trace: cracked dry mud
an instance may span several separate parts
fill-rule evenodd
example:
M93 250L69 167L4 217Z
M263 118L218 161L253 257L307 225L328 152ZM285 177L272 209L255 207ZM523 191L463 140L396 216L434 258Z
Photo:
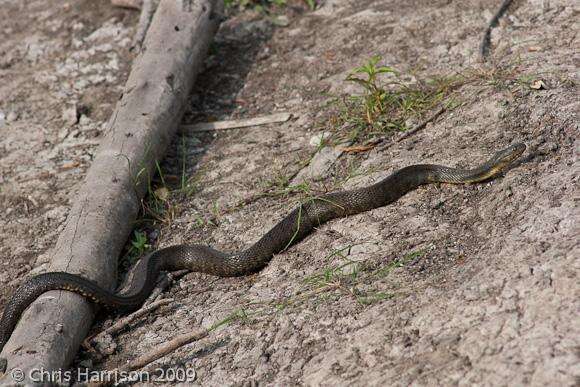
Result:
M311 186L319 191L366 186L400 167L425 161L464 166L477 164L496 150L519 140L529 146L524 160L496 180L474 186L423 186L392 205L326 224L301 243L275 256L268 268L253 276L218 280L201 274L187 274L166 293L176 300L116 337L112 355L98 357L81 351L76 362L99 369L116 367L174 336L197 327L208 327L242 309L245 315L157 362L161 367L195 366L198 384L353 385L574 385L580 376L578 349L580 344L579 309L578 151L577 26L578 5L572 0L516 2L492 34L493 62L483 67L476 62L479 39L500 1L412 1L328 0L313 13L296 1L284 10L289 25L276 27L262 15L247 10L225 20L192 96L186 122L246 117L288 110L298 118L284 124L176 139L163 165L167 175L179 177L184 156L187 175L195 177L196 192L188 197L171 194L174 217L148 233L156 247L185 242L206 243L227 250L239 249L256 240L296 204L299 194L264 197L238 209L231 206L241 199L260 193L283 176L293 176L316 150L309 141L324 130L331 107L325 103L330 96L360 92L343 81L351 69L379 53L383 62L419 79L487 68L487 81L463 86L453 95L461 103L409 139L386 149L342 156ZM13 289L26 277L42 271L56 239L130 68L129 46L138 16L135 12L110 7L107 1L9 1L0 6L0 110L6 121L0 129L0 309ZM100 314L94 332L110 325L113 317ZM506 80L490 75L493 68L510 68ZM529 81L543 79L548 89L531 90Z

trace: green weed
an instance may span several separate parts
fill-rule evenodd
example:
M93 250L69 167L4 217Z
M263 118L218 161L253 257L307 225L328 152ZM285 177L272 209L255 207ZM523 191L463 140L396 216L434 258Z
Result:
M148 242L147 236L144 231L134 230L133 237L130 242L129 247L126 254L124 258L130 263L134 262L146 252L151 246Z
M348 140L355 143L373 136L380 135L394 131L404 131L408 129L408 123L411 119L420 117L442 102L458 84L457 79L446 77L436 77L425 82L419 81L412 83L403 82L399 73L392 67L379 65L381 56L373 56L367 63L353 69L346 79L347 82L353 82L362 87L363 91L362 95L352 95L344 97L337 116L332 120L333 126L347 128L347 132L341 134ZM389 75L389 82L382 79L385 75Z

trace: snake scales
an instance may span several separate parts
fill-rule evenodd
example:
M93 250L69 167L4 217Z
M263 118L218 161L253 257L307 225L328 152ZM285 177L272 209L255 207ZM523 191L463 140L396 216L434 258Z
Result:
M22 313L42 293L52 290L67 290L75 292L109 308L126 311L138 308L154 288L159 271L185 269L220 276L240 276L257 272L269 262L272 256L308 235L314 228L331 219L352 215L387 205L420 185L438 182L460 184L479 182L493 177L524 152L525 144L517 143L493 155L489 161L474 169L460 169L428 164L414 165L400 169L384 179L368 187L331 193L310 199L296 208L249 248L240 252L227 254L207 246L197 245L176 245L158 250L140 260L130 271L128 281L119 293L112 293L93 282L80 276L63 272L46 273L31 278L18 288L6 306L0 324L0 352L5 345Z

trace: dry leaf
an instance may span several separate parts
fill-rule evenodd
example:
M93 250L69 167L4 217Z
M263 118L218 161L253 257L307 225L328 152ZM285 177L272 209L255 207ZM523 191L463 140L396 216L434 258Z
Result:
M543 89L547 89L547 87L543 81L541 80L535 80L531 82L530 87L531 88L537 90Z
M375 146L375 144L371 144L373 145L365 145L353 146L341 148L342 151L349 153L358 153L367 151L374 148Z
M70 162L65 162L60 168L60 170L67 170L75 168L79 166L81 164L77 161L68 161Z

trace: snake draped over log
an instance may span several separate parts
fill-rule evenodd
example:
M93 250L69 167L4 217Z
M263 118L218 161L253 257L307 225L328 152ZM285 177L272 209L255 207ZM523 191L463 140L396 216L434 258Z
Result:
M18 288L6 306L0 324L0 352L5 345L24 310L40 295L51 290L66 290L78 293L105 307L125 312L139 308L154 288L159 272L163 270L188 270L226 277L252 274L266 266L272 256L304 238L316 227L332 219L356 214L387 205L419 186L430 183L442 183L463 184L481 182L497 175L524 152L526 145L517 143L497 153L488 161L474 169L461 169L429 164L412 165L398 170L389 176L371 186L345 191L335 192L312 198L298 206L255 243L245 250L228 254L203 245L176 245L160 249L146 256L132 267L120 292L112 293L93 282L78 275L64 272L50 272L32 277Z

